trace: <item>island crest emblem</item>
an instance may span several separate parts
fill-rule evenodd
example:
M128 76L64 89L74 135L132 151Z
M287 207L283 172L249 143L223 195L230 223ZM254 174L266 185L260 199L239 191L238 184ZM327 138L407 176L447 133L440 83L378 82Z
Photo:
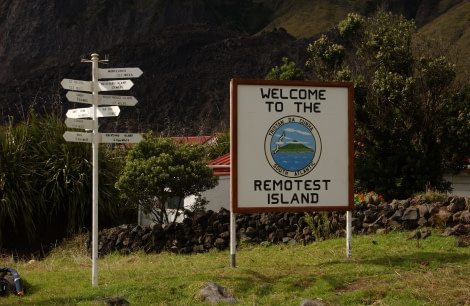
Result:
M308 120L299 116L286 116L275 121L268 130L265 140L265 154L268 162L274 171L286 177L294 178L304 176L313 170L318 163L321 153L321 138L315 126Z

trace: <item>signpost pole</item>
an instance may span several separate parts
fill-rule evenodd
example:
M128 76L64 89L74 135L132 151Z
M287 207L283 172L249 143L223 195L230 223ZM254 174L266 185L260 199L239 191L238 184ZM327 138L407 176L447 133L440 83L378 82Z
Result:
M352 254L351 248L352 236L352 213L349 209L346 213L346 256L347 258L351 258Z
M230 243L231 263L231 267L234 268L236 267L236 214L231 211L230 214Z
M92 286L98 286L98 213L98 150L99 146L98 121L98 69L99 55L96 53L91 54L92 68L92 99L93 103L92 110L93 127L92 150L92 168L93 166L92 175L93 180L92 193Z
M92 62L92 82L87 81L68 79L64 79L60 82L63 88L71 91L66 94L67 99L72 102L92 104L91 108L80 108L67 111L67 119L65 123L69 127L79 129L92 130L92 133L86 132L78 132L66 131L63 136L66 141L92 143L92 286L98 286L98 197L99 193L98 188L98 152L100 143L138 143L142 138L140 134L130 133L98 133L98 117L105 117L118 116L120 109L118 106L111 105L116 103L123 106L134 106L138 101L132 96L99 95L99 91L106 91L127 90L134 86L132 80L117 80L99 81L100 78L109 78L113 77L122 78L126 77L137 78L143 73L139 68L127 68L99 69L98 63L108 63L108 60L99 60L99 54L93 53L90 60L82 58L81 62ZM98 107L99 104L110 105L113 106ZM91 117L92 120L82 119Z

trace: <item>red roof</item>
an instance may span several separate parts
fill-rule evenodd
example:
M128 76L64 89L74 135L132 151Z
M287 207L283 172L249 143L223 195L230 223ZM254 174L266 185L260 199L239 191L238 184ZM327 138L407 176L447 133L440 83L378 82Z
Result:
M230 175L230 153L221 156L207 163L208 166L213 169L215 175L221 176L222 175Z
M203 144L205 143L213 137L214 136L186 136L182 137L173 137L171 138L178 141L182 141L183 144L188 143L196 143Z

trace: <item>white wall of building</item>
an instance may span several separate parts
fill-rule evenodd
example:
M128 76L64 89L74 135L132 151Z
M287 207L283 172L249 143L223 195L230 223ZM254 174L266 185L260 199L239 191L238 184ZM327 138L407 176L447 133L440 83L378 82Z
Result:
M230 211L230 175L224 175L219 177L219 184L214 188L206 191L202 193L202 197L209 201L206 207L206 210L219 211L222 207ZM139 224L144 226L148 226L153 222L150 216L143 213L144 212L139 212L140 216L139 220ZM195 201L196 196L189 196L184 199L184 208L189 209Z
M449 195L464 197L466 197L470 198L470 170L463 170L456 174L448 174L444 176L444 180L451 182L453 190Z
M224 175L219 177L219 184L214 188L206 191L202 193L202 197L207 199L209 202L207 206L206 205L206 210L212 210L216 212L220 210L221 207L230 210L230 175Z

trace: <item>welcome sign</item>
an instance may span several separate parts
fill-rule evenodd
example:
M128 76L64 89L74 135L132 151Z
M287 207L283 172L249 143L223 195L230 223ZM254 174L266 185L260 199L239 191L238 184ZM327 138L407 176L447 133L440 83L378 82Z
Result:
M353 84L338 82L278 81L232 79L231 87L231 210L236 213L291 211L338 210L353 210Z

